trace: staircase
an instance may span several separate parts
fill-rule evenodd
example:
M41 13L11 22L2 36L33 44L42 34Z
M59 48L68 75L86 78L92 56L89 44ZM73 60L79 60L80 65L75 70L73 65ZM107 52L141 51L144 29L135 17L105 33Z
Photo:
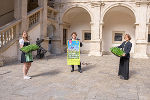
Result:
M16 21L16 20L12 22L8 24L7 24L4 26L0 28L0 55L2 53L12 45L17 39L17 36L20 34L17 34L18 23L19 25L21 21L19 20Z
M11 61L11 62L15 60L17 58L18 60L19 54L18 52L19 48L18 42L19 40L19 34L21 33L22 23L22 19L18 20L15 20L1 27L0 28L0 66L3 66L4 63L6 62L6 63ZM40 17L42 13L42 9L44 8L41 7L39 7L35 9L29 12L28 11L27 18L27 22L26 22L28 26L28 30L32 30L37 25L40 23Z
M6 51L7 51L7 49L13 45L18 39L19 33L18 34L19 25L21 22L21 20L16 20L12 21L12 22L7 24L2 27L0 27L0 66L3 66L5 58L6 57L2 54Z

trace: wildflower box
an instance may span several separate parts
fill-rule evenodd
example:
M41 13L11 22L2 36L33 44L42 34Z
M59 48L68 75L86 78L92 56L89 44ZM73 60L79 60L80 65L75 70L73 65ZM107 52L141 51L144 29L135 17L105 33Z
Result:
M124 53L124 51L117 47L113 47L109 49L111 50L110 51L115 55L119 57L121 57Z

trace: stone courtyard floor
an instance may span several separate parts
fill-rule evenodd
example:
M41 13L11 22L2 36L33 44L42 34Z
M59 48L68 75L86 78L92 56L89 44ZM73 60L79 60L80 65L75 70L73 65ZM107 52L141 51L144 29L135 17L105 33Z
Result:
M29 74L33 78L30 80L24 80L22 74L22 64L18 63L10 64L0 68L0 100L150 100L150 59L130 59L130 80L121 80L117 75L118 70L119 58L112 55L109 55L101 57L88 56L84 54L81 55L81 59L82 63L88 63L88 65L82 65L83 73L79 73L78 71L70 72L71 68L66 65L67 61L66 58L66 54L56 56L54 55L41 60L35 60L32 64ZM77 67L76 68L77 71Z

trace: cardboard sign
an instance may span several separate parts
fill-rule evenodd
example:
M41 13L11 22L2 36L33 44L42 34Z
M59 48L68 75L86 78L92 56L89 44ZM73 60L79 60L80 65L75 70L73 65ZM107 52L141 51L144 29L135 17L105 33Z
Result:
M80 65L80 42L77 40L68 40L67 45L67 65Z

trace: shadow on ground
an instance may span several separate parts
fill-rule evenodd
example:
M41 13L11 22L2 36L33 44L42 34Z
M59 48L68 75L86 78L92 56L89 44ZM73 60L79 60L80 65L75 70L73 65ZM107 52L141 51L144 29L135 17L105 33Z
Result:
M138 73L134 70L130 70L129 73L130 75L129 76L131 77L135 75L136 74Z
M61 71L57 69L49 71L41 73L40 73L36 75L30 76L33 77L44 76L55 75L59 74Z
M95 65L87 65L83 67L82 68L83 71L87 71L92 69L96 67Z

